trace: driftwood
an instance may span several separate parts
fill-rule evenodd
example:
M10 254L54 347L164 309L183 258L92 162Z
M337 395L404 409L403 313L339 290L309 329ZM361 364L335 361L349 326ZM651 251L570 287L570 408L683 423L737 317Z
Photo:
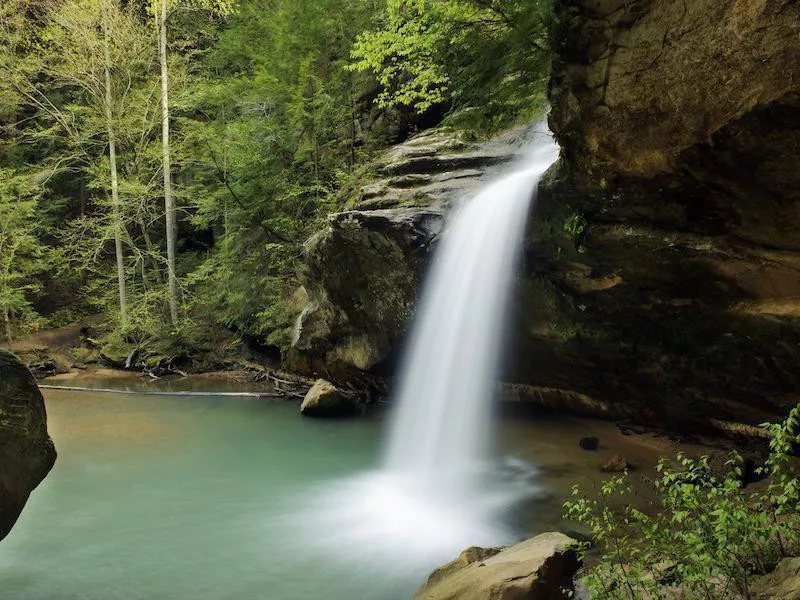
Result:
M709 419L709 424L716 429L728 435L755 439L770 440L772 437L767 429L757 426L742 423L713 419Z

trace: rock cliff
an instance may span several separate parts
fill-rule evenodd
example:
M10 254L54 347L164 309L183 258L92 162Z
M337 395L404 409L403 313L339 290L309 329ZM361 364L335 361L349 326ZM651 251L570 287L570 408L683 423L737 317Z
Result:
M526 282L519 309L526 333L518 339L517 356L530 361L526 380L570 389L637 409L639 418L676 424L706 415L755 423L798 401L800 381L794 368L800 356L800 231L795 225L800 211L800 6L796 2L563 0L556 5L561 18L553 36L558 55L551 82L551 127L563 148L563 161L544 187L532 231Z
M484 144L469 143L456 133L436 130L425 132L389 150L373 166L374 177L355 194L349 210L329 215L326 226L304 244L303 295L307 296L305 306L297 321L293 337L292 366L339 378L362 379L370 373L386 374L391 371L393 360L412 314L418 288L428 256L443 226L445 213L454 202L464 197L515 158L532 134L531 127L524 127Z

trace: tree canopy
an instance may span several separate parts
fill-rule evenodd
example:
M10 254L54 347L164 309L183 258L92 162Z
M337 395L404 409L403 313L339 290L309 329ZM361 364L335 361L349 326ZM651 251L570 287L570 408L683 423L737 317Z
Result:
M288 343L300 247L322 217L345 202L342 193L375 151L409 131L391 135L363 117L371 112L404 114L412 125L423 112L487 133L528 118L541 106L549 57L546 46L549 11L547 0L154 0L8 0L0 6L0 240L0 302L8 336L18 336L35 327L60 325L97 311L106 316L110 341L157 346L170 353L191 352L215 328L234 336L252 336L284 350ZM458 122L461 109L479 107L469 122Z

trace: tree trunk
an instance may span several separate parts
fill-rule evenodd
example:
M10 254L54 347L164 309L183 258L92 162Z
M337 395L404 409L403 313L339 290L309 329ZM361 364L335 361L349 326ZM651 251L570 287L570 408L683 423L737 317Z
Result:
M122 238L124 225L118 191L118 180L115 138L113 122L111 79L110 72L111 62L109 46L109 23L106 15L104 21L103 31L104 35L104 55L105 95L105 111L109 149L111 190L114 218L114 235L121 325L124 329L127 325L127 306L125 272Z
M162 138L164 195L166 222L167 256L168 276L169 304L171 321L175 327L178 323L178 295L176 269L176 231L175 213L171 182L171 161L170 156L168 82L167 55L167 33L166 29L167 11L167 0L160 0L160 11L155 12L158 25L159 58L161 70L162 108Z
M160 268L156 257L157 253L147 230L146 224L141 216L137 216L137 221L143 237L148 255L151 261L153 271L158 284L163 284Z
M3 306L3 318L5 327L5 331L8 344L13 343L12 331L11 326L9 310L7 306Z

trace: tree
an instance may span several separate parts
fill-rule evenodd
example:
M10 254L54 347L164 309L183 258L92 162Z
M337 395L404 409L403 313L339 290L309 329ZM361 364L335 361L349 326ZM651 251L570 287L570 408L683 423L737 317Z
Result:
M127 303L125 279L125 264L122 245L122 238L124 226L119 196L119 187L116 152L116 140L113 109L114 105L111 78L112 63L109 40L112 28L112 21L109 14L111 8L105 3L101 6L102 16L103 52L104 92L104 103L109 150L109 157L112 201L114 213L114 236L120 310L120 318L123 329L127 327Z
M120 322L123 328L127 325L127 304L124 245L128 236L119 191L118 154L118 115L126 111L128 96L133 83L146 65L145 48L138 21L131 11L123 9L118 0L68 0L64 2L41 3L43 25L38 33L38 40L30 45L25 61L19 61L10 74L13 88L22 100L48 118L53 126L33 131L32 136L60 138L66 151L54 154L50 161L54 172L79 166L88 176L98 172L94 166L102 153L107 154L106 175L92 187L104 189L110 197L111 226L109 235L114 241ZM106 238L102 235L97 243L101 245ZM63 102L65 94L73 101Z
M495 129L520 116L529 117L533 107L541 104L549 72L548 34L552 0L387 0L378 29L362 33L353 45L351 69L374 73L382 89L377 102L384 107L406 106L423 113L434 105L479 106L495 120Z
M204 78L198 79L184 112L207 117L182 121L184 153L196 161L183 170L182 179L191 179L195 185L187 196L191 198L192 221L197 228L214 230L214 248L186 280L194 297L188 309L204 321L213 320L232 329L258 335L271 344L286 348L295 312L286 303L299 283L296 274L301 244L317 224L321 212L336 209L340 189L349 182L367 153L361 132L356 130L361 92L370 85L367 76L345 69L355 36L369 25L374 12L372 0L251 0L240 5L203 58Z
M35 234L38 193L36 188L29 179L10 170L0 168L0 310L8 343L13 341L12 320L14 316L29 316L32 311L29 295L38 290L38 286L31 277L44 268L42 260L44 249Z
M179 321L178 308L178 290L176 260L176 245L177 229L174 199L172 189L172 177L170 135L170 119L167 21L171 12L181 7L200 8L222 15L232 12L234 6L227 0L165 0L150 0L150 9L155 19L157 34L161 84L162 128L162 160L166 230L169 298L170 315L173 326L177 326Z

